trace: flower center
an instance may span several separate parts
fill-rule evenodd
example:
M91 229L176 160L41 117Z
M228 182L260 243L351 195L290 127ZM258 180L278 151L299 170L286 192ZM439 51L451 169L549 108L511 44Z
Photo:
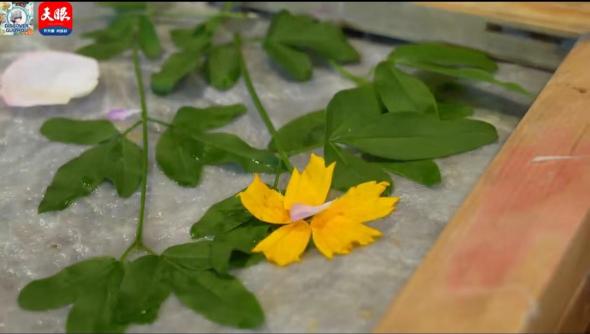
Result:
M292 222L294 222L311 217L325 210L331 205L333 201L330 201L323 204L317 206L313 206L302 204L295 204L291 207L290 212L290 217Z

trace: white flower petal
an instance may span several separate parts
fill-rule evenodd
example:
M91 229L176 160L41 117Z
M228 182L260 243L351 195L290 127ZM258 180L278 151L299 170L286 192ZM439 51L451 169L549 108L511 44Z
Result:
M5 69L0 79L0 94L8 106L26 107L44 105L66 104L73 98L85 96L94 90L98 83L99 71L98 63L95 59L71 53L54 51L37 51L23 54Z

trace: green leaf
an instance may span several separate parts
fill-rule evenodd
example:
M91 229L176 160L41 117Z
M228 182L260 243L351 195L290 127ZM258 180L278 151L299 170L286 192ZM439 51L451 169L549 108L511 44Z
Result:
M247 112L246 107L242 104L234 104L230 105L225 105L211 106L206 108L182 107L178 110L174 118L173 123L175 127L181 128L191 133L199 133L208 130L221 127L230 123Z
M100 257L83 261L67 267L56 274L47 278L32 281L25 286L20 292L18 299L18 303L21 308L34 311L46 310L60 308L74 302L79 292L84 289L87 284L98 276L102 275L112 269L115 264L115 259L107 257Z
M202 160L204 149L202 144L183 135L178 133L178 131L172 128L168 128L160 137L156 147L156 160L160 169L171 179L175 181L180 185L194 187L199 183L204 163Z
M235 163L241 166L247 172L274 172L279 165L279 161L271 151L254 148L235 135L226 133L204 133L203 131L214 128L224 126L246 112L245 106L238 104L225 106L216 106L202 109L187 107L180 108L172 123L172 129L168 129L162 136L156 147L156 158L159 165L165 174L182 185L191 186L198 184L202 166L206 164L211 165Z
M213 241L211 244L211 264L213 268L219 272L226 272L229 268L237 266L246 266L257 261L258 257L250 252L253 247L267 234L269 225L258 221L245 209L237 195L233 195L211 206L199 221L192 226L191 231L191 237L197 239L202 238L206 238Z
M463 118L467 117L472 116L474 111L472 107L461 103L451 102L439 102L438 104L439 112L439 116L441 120L451 120Z
M230 43L212 47L209 52L206 68L207 78L211 85L220 90L226 90L234 86L240 76L241 71L239 57L239 52L233 43Z
M68 315L66 326L66 332L71 333L123 333L126 326L121 324L116 323L114 311L117 303L117 297L120 284L123 274L123 270L120 262L116 262L112 270L105 274L95 277L91 284L87 285L83 292L79 294L75 302Z
M165 275L160 257L153 255L147 255L125 264L125 274L120 287L118 304L116 310L117 322L126 324L135 323L151 323L156 320L160 306L170 293L171 291L165 280Z
M143 52L147 57L151 59L155 59L159 57L162 53L162 49L159 38L157 34L156 29L154 25L148 16L142 15L139 19L139 27L138 42Z
M251 249L263 238L266 236L269 228L268 224L252 220L250 220L245 223L229 231L220 233L194 242L173 246L167 249L161 256L174 267L189 270L201 270L214 269L219 272L227 272L232 262L233 255L237 252L244 254L250 254Z
M438 43L417 43L415 44L409 44L396 47L389 57L396 62L405 63L426 63L443 66L454 67L468 67L480 69L489 72L493 72L497 70L497 64L483 52L477 50L464 47Z
M179 28L175 29L170 30L170 36L172 41L177 48L181 48L182 49L185 45L189 43L192 38L195 31L195 29L191 28Z
M312 63L310 57L305 53L283 45L279 43L266 40L263 44L265 50L273 61L277 63L290 75L296 80L301 81L305 81L310 79L312 75Z
M248 267L259 263L265 259L264 255L260 253L252 253L248 254L241 252L233 252L230 261L229 265L230 269L239 269Z
M402 161L391 161L383 160L375 163L385 170L395 174L409 179L418 183L428 186L432 186L441 183L441 176L440 171L437 165L434 161L430 160Z
M113 142L112 146L108 147L102 166L102 173L104 178L112 182L115 186L119 195L125 198L130 197L138 188L143 174L142 161L142 149L134 143L125 138L121 138Z
M187 270L204 270L212 268L211 259L211 241L207 240L200 240L198 241L177 245L167 248L162 254L162 258L167 262L172 264L176 268L183 268Z
M358 53L347 40L340 28L328 22L321 22L308 15L294 15L285 10L274 15L266 37L267 40L271 41L295 48L301 48L314 51L328 59L340 62L351 62L358 61L360 57Z
M327 107L327 137L331 139L348 134L364 124L367 120L380 116L383 110L379 101L373 85L369 84L359 87L340 91L332 98Z
M411 64L406 64L415 68L426 71L430 71L449 76L459 78L486 82L517 92L528 95L531 94L526 89L516 83L500 81L494 78L492 74L484 70L473 68L449 68L435 65L420 63L413 63Z
M211 271L181 271L177 270L172 273L171 282L174 292L183 304L211 320L221 324L243 328L254 328L260 326L264 321L264 314L259 304L254 295L247 290L237 279L229 275L221 275Z
M293 155L305 152L323 145L326 131L326 110L320 110L308 113L292 120L279 129L275 137L280 142L282 147L286 154ZM272 139L268 146L268 149L277 150Z
M437 105L434 97L427 86L422 81L411 75L405 73L397 69L388 62L382 62L377 65L375 72L375 86L381 99L389 112L415 112L422 113L437 114Z
M325 158L327 163L336 162L332 183L332 188L342 191L346 191L350 187L355 186L361 183L371 181L386 181L391 185L387 191L389 193L393 187L393 182L390 176L378 165L369 163L358 157L340 148L334 144L328 143L324 149Z
M138 16L125 14L116 16L106 28L98 30L82 33L83 38L93 38L98 44L102 43L117 42L127 42L131 40L138 24Z
M141 149L135 144L122 137L96 146L84 152L79 156L63 165L59 168L47 189L38 209L39 213L64 209L77 199L90 194L98 185L107 180L113 182L120 197L129 197L138 189L141 180L142 170Z
M223 273L229 270L231 263L231 258L234 253L251 254L251 251L256 245L260 241L268 234L269 224L256 221L252 221L242 225L226 233L217 235L211 245L211 264L216 271Z
M191 237L196 239L206 237L214 237L218 235L226 233L239 226L253 219L253 216L245 209L240 200L236 195L233 195L211 206L205 213L199 221L194 224L191 229Z
M171 38L173 42L178 48L186 50L190 50L195 52L199 52L204 50L208 48L211 44L212 34L205 32L207 31L201 30L195 32L194 29L175 29L170 32Z
M294 15L285 10L274 15L263 44L270 57L275 61L297 80L306 80L310 78L312 69L310 57L302 51L312 51L327 59L342 62L350 62L359 61L360 55L347 40L340 28L330 23L317 21L313 17L306 15Z
M462 119L450 121L441 121L427 115L412 113L391 113L385 114L374 120L365 124L362 128L340 137L338 142L350 145L362 151L379 157L397 160L416 160L436 158L469 151L497 140L497 133L493 125L481 121Z
M221 16L214 16L205 22L200 24L193 28L187 29L175 29L170 32L171 38L173 42L178 48L198 52L202 51L208 48L211 43L216 30L222 21Z
M172 92L182 79L186 77L197 68L199 61L199 53L188 51L181 51L173 54L165 60L159 72L153 73L151 77L151 87L153 92L159 95L166 95Z
M57 117L45 121L40 130L41 134L50 140L64 143L83 144L87 145L92 144L97 144L120 134L111 122L106 120L76 120Z
M284 171L284 167L273 153L267 150L259 149L252 147L236 135L227 133L207 133L193 135L192 137L204 144L207 150L204 158L206 163L212 165L232 163L241 166L243 170L248 172L273 173L279 168Z
M400 64L410 66L424 71L428 71L456 78L480 81L491 83L502 87L506 89L529 95L530 94L526 89L515 83L501 81L494 78L493 73L497 68L494 62L482 53L477 51L460 47L441 45L431 43L424 45L409 45L399 47L389 55L389 60L396 64Z
M116 41L114 42L96 43L88 45L77 50L76 49L76 53L86 56L94 58L98 60L106 60L112 58L121 54L128 49L129 49L130 45L129 41Z
M117 300L118 290L123 274L121 264L115 259L108 257L99 257L80 262L65 268L57 274L47 278L33 281L26 285L21 291L18 298L19 306L25 309L37 311L60 308L70 304L74 304L69 313L66 328L68 333L105 332L123 332L124 326L114 322L114 310Z

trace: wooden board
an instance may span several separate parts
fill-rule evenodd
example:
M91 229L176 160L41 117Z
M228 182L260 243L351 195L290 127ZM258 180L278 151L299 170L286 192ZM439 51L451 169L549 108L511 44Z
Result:
M399 294L377 328L376 332L550 332L559 330L580 331L585 330L584 310L588 303L583 285L590 272L590 36L580 40L538 97L516 129L444 231L413 276Z
M576 37L586 33L590 32L590 2L579 2L575 3L561 2L487 2L483 3L479 2L423 2L416 5L481 16L487 18L491 21L501 24L506 24L545 32L551 34L569 37Z

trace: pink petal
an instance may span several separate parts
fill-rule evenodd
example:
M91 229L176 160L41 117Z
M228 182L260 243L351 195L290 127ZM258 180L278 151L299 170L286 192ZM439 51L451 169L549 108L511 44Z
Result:
M99 69L97 61L91 58L71 53L54 51L36 51L22 54L4 70L0 79L0 94L8 106L26 107L44 105L51 105L66 104L73 98L84 96L92 92L98 83Z
M291 207L290 213L290 217L293 222L303 219L308 218L321 212L328 208L332 203L331 201L318 206L312 206L300 204L296 204Z
M112 108L107 114L107 118L112 121L121 121L126 119L136 114L140 114L140 109L134 109L116 108Z

